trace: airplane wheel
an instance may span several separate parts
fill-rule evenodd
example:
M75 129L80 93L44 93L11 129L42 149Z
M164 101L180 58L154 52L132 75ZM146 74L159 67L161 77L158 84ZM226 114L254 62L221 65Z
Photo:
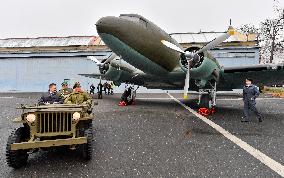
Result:
M132 105L134 101L133 100L132 98L129 102L128 100L128 105Z
M211 105L211 101L212 99L210 95L208 94L202 94L200 100L199 107L202 108L211 108L212 106Z

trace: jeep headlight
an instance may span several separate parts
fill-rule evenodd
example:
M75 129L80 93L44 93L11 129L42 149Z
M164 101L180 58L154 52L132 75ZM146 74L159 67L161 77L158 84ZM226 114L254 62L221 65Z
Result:
M80 114L79 112L75 112L74 114L73 112L73 120L79 120L81 115Z
M31 123L33 123L36 119L36 115L34 114L29 114L26 116L26 120Z

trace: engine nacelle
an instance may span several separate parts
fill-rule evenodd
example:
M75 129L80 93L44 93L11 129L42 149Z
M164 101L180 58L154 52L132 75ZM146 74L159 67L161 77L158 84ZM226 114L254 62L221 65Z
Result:
M182 70L187 71L188 67L188 61L183 53L182 55L181 53L180 60L180 65L182 69ZM200 56L200 60L197 62L191 62L190 67L191 68L196 68L201 65L204 59L204 53L199 53L198 55ZM193 46L188 48L184 51L188 51L193 53L199 50L202 47Z
M105 76L113 81L118 82L129 81L132 77L132 75L128 72L121 69L118 69L111 66L109 66L109 68L105 75Z
M109 62L108 64L104 64L100 66L99 65L99 70L101 74L106 74L106 73L109 69Z
M209 81L210 82L219 82L219 79L220 67L217 60L207 52L206 51L202 53L197 54L200 56L199 60L194 60L194 59L190 61L190 78L195 80L195 84L200 88L205 88ZM188 69L188 62L184 54L182 54L180 60L180 65L182 69L186 73ZM185 51L188 51L193 53L197 52L200 48L200 47L193 46L186 49Z

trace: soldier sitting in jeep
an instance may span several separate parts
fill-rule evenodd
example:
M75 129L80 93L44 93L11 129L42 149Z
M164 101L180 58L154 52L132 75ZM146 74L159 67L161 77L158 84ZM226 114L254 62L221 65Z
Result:
M75 83L75 85L73 87L73 92L69 95L70 96L66 98L64 102L66 104L75 104L82 105L80 104L91 106L92 101L88 94L81 89L81 87L80 83Z

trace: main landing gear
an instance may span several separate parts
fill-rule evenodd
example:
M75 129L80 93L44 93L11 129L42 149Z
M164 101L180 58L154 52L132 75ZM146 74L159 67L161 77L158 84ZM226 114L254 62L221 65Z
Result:
M205 116L206 116L215 112L216 100L216 82L212 88L210 89L200 89L199 92L199 100L198 104L200 109L199 108L199 113Z
M126 89L122 95L121 100L119 104L119 106L135 105L136 94L139 87L139 85L135 90L135 86L133 85Z

